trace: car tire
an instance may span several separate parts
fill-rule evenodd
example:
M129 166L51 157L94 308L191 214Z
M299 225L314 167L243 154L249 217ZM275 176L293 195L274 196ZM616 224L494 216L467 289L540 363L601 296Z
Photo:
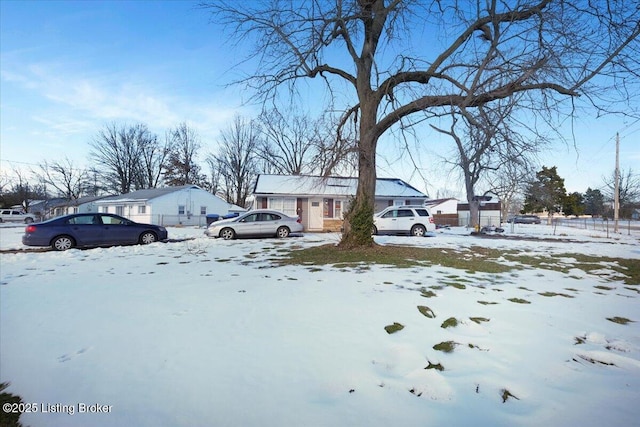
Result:
M277 229L276 236L279 238L286 238L289 236L290 232L289 228L282 226Z
M148 231L146 232L145 232L140 235L139 242L142 244L150 244L155 242L158 240L156 234L152 232Z
M31 218L26 218L25 221L26 225L27 224L33 223L34 220Z
M377 227L375 226L373 226L372 229L372 235L377 235L378 233Z
M235 238L235 231L231 228L224 228L220 231L219 236L221 237L225 240L231 240Z
M411 229L411 235L417 237L422 237L425 235L426 231L425 227L421 225L414 225Z
M57 251L64 251L73 248L76 244L73 238L67 235L63 235L57 237L52 240L51 245L52 248Z

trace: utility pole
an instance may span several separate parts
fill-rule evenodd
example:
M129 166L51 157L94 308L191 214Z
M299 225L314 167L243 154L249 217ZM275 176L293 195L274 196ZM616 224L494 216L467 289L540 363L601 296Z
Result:
M618 226L619 214L619 182L620 178L619 165L619 132L616 135L616 155L615 174L614 197L614 234L619 232Z

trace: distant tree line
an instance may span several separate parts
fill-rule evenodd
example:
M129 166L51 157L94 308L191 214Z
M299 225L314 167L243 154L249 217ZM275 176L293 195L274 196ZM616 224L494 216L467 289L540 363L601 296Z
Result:
M557 213L561 213L568 216L590 215L594 217L613 217L613 203L615 192L615 176L605 177L602 189L587 188L585 193L574 192L568 194L564 185L564 179L559 176L555 166L548 168L544 166L536 174L536 178L528 183L525 194L524 205L521 212L526 213L546 212L550 215ZM620 173L619 188L620 218L630 218L634 209L640 209L640 176L629 169Z
M0 196L0 203L4 206L22 205L25 210L29 211L29 200L38 200L60 197L72 200L85 196L123 194L142 189L193 184L198 185L234 204L245 206L257 175L261 173L288 174L312 174L324 176L335 174L353 175L355 161L355 141L348 135L336 136L333 125L324 118L314 119L309 117L272 110L264 113L253 119L238 116L221 132L215 141L203 142L197 131L186 122L180 123L160 136L153 134L145 123L128 124L115 122L104 125L89 142L89 167L80 167L68 158L43 161L27 173L16 168L12 177L3 174Z

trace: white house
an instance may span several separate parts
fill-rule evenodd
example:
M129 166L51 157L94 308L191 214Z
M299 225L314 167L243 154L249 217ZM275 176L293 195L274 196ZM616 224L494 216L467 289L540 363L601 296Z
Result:
M433 215L446 215L457 214L459 200L455 198L445 198L441 199L437 199L427 200L424 204L430 210Z
M258 176L254 189L254 197L253 208L267 208L279 210L288 215L300 217L305 230L312 231L338 231L342 226L344 212L348 207L349 202L355 195L357 187L357 178L345 177L323 177L303 175L275 175L263 174ZM427 196L402 180L393 178L378 178L376 183L375 202L375 212L392 205L423 204Z
M117 214L137 222L150 223L162 225L205 225L207 214L216 214L223 215L234 212L241 212L246 210L238 206L228 203L219 197L195 185L186 185L182 186L158 188L140 190L121 195L107 197L95 202L100 212Z
M478 214L478 222L480 226L491 226L489 225L500 226L503 219L502 216L502 206L501 202L497 196L487 196L488 200L481 201ZM471 223L469 203L458 203L458 224L462 226L469 226Z

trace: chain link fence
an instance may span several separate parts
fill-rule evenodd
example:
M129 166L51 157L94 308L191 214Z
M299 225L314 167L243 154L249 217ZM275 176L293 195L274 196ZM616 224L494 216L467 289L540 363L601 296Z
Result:
M604 218L554 218L553 221L554 226L563 226L581 229L599 231L607 233L607 236L614 233L621 234L640 236L640 221L627 219L618 220L617 232L615 221Z

